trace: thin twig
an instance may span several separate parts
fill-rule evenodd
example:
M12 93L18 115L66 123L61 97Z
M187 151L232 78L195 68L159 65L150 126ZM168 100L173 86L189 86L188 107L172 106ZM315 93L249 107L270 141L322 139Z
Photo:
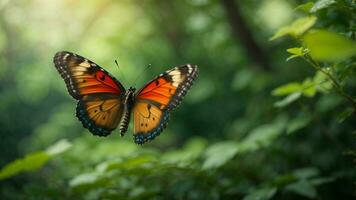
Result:
M323 69L322 68L318 63L313 60L310 56L306 55L307 56L303 56L304 60L308 62L314 69L321 72L327 76L331 81L333 86L339 94L348 100L353 106L355 111L356 111L356 101L350 96L346 93L344 91L338 81L329 73Z

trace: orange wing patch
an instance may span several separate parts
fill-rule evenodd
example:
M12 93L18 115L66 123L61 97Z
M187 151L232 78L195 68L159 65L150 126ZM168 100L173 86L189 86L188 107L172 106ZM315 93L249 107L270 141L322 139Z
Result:
M121 84L113 77L107 72L93 62L78 55L73 54L69 52L58 52L54 58L54 62L57 69L65 81L68 91L74 98L79 100L83 95L101 93L106 93L121 94L125 92L125 90Z
M139 96L137 96L141 99L148 99L153 100L162 105L165 107L167 106L173 94L175 93L176 89L170 81L163 77L161 77L155 80L154 80L149 83L139 92Z
M77 116L82 123L84 127L89 129L93 134L101 136L105 136L107 135L118 126L123 112L121 100L115 95L111 95L107 94L108 95L87 95L83 97L83 99L78 102L77 109Z
M141 144L142 144L148 140L152 139L155 137L160 134L160 133L166 125L168 121L168 116L169 116L167 112L162 110L156 106L147 102L142 101L138 101L135 105L133 109L134 123L134 139L136 143Z

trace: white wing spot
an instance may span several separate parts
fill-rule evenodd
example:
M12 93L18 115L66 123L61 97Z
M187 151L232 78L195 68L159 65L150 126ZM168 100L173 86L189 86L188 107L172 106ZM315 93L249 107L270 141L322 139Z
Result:
M67 52L63 57L63 60L65 60L69 55Z
M188 72L191 73L193 69L189 63L187 66L188 68Z

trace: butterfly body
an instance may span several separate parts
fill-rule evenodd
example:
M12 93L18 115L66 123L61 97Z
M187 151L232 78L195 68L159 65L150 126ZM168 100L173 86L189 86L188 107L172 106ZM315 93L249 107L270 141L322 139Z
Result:
M132 87L130 87L126 93L124 98L124 102L123 104L124 106L123 111L123 115L122 119L120 123L120 133L122 137L127 131L129 124L131 116L131 112L135 101L135 93L136 89Z
M162 132L168 122L170 112L179 105L185 95L191 86L198 73L197 66L189 64L173 68L161 74L149 82L137 92L132 86L127 90L112 76L106 71L93 62L83 57L66 51L56 53L54 57L54 62L55 66L65 82L70 95L78 101L76 111L76 115L86 129L95 135L102 136L106 136L119 126L120 132L122 136L126 133L132 116L134 123L134 141L138 144L142 144L153 139Z

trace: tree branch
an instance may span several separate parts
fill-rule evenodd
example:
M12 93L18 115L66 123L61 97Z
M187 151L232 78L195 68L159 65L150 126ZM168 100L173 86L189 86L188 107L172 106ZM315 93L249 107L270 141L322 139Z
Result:
M227 15L230 25L235 36L235 38L239 38L240 41L244 47L249 58L251 62L253 62L257 65L264 70L270 70L269 60L268 57L263 50L257 43L254 39L252 33L249 29L244 20L240 12L238 3L234 0L221 0L221 3L223 6Z

